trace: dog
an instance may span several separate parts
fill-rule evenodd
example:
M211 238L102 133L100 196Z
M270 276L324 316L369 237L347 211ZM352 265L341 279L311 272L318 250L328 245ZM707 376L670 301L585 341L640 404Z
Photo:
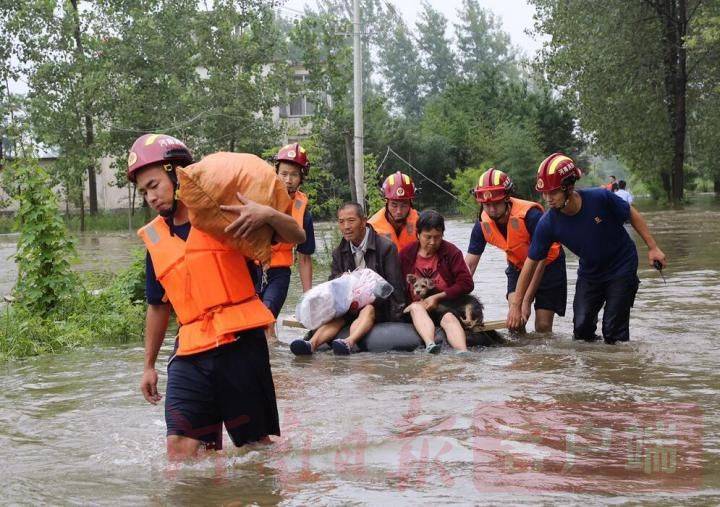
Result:
M479 332L483 331L484 323L483 304L474 296L467 294L451 300L442 300L432 312L438 316L444 315L449 312L456 316L463 326L466 331ZM412 274L408 274L406 279L415 297L419 299L424 299L439 292L432 279L417 276Z
M431 314L435 317L440 317L446 313L451 313L457 317L466 332L469 344L487 346L503 344L505 341L500 334L493 330L484 330L484 307L482 303L477 297L467 294L451 300L441 300ZM423 299L439 292L432 279L408 274L406 280L414 296L418 299Z

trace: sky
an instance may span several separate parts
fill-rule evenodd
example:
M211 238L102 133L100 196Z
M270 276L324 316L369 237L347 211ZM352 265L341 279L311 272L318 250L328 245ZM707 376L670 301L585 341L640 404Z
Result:
M533 29L533 22L534 8L524 0L479 0L480 6L492 12L497 17L501 18L503 29L510 34L513 45L519 47L527 57L532 57L541 46L541 40L535 40L524 31ZM457 10L461 7L462 0L428 0L433 7L444 14L449 20L449 30L454 31L453 24L458 22ZM413 27L422 3L418 0L387 0L398 8L402 12L406 22ZM315 5L314 0L287 0L283 7L284 13L290 16L296 15L294 11L302 11L306 4L311 6Z

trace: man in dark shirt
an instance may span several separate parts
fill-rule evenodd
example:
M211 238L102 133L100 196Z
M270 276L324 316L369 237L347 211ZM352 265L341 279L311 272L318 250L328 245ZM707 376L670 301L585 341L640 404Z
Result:
M332 252L331 280L357 268L367 268L376 272L392 285L394 290L388 301L377 301L372 305L366 306L356 313L352 311L321 326L313 334L309 341L300 339L292 342L290 346L292 352L297 355L310 355L321 345L332 340L345 325L350 324L350 331L347 338L334 340L332 344L333 351L339 355L346 355L350 353L354 345L368 333L375 323L389 321L401 321L405 302L404 287L397 250L393 242L377 234L368 223L364 210L358 203L346 203L337 210L338 226L343 236L339 246Z
M573 185L582 174L570 158L557 152L544 160L539 168L536 187L550 207L537 225L528 256L518 281L516 294L524 294L540 259L545 258L552 242L560 242L580 258L574 303L574 338L590 341L598 339L595 334L599 310L604 306L602 333L606 344L629 340L629 316L639 284L637 275L638 259L636 247L623 225L628 220L649 247L648 258L651 266L657 262L663 268L667 265L664 253L658 248L644 219L636 209L606 189L590 189L576 190ZM513 304L507 319L509 328L520 328L526 318L518 304Z
M257 266L255 274L255 283L256 289L263 302L277 319L287 297L291 276L291 268L297 256L298 270L303 292L308 291L312 286L313 265L311 256L315 253L315 241L312 215L309 209L308 196L300 190L300 185L308 174L310 165L306 151L298 142L281 147L275 158L276 172L285 185L292 200L292 215L305 232L306 241L297 246L287 243L273 245L269 268L264 273L261 267ZM269 338L276 338L275 327L271 325L266 332Z

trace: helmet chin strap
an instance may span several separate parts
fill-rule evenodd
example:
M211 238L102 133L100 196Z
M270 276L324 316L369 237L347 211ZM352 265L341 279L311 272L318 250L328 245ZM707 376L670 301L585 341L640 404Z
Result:
M158 212L162 217L166 219L171 219L174 215L177 210L178 204L178 200L177 196L179 187L177 176L173 166L169 164L162 166L165 170L173 185L173 202L171 208L165 211Z
M565 199L562 206L558 209L560 210L564 209L567 205L569 201L572 194L572 190L569 190L568 186L562 186L563 191L564 193Z

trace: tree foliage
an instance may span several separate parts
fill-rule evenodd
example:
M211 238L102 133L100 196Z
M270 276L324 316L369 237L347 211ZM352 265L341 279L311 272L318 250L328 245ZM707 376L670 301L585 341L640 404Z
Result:
M667 196L670 201L680 202L684 197L687 137L702 136L703 122L694 122L703 111L717 111L714 97L708 91L718 73L708 72L717 60L717 48L700 50L687 45L688 40L706 41L704 33L712 39L712 29L702 33L702 19L712 20L711 11L717 11L717 3L698 0L648 0L641 2L627 2L616 0L600 3L587 0L532 0L537 9L536 32L551 35L541 55L540 66L573 106L583 130L592 136L600 152L619 155L633 173Z
M313 211L322 216L332 215L334 204L354 196L353 148L352 27L350 3L343 0L322 0L293 22L276 17L274 1L252 0L110 0L87 2L33 0L20 3L0 3L0 14L8 20L0 42L0 57L11 47L21 63L12 70L26 74L29 85L29 124L34 138L61 151L54 176L81 205L81 190L87 183L91 167L100 156L115 156L118 185L124 185L124 161L128 146L142 133L162 131L184 139L198 157L218 149L259 153L282 144L292 132L284 123L273 123L273 110L304 96L312 107L311 115L301 120L310 130L310 156L315 164L305 184L312 197ZM542 79L531 80L522 73L509 39L494 16L475 0L464 0L459 17L462 21L453 29L441 13L425 1L417 23L410 27L391 4L378 0L362 0L365 149L367 160L385 161L367 185L368 190L386 175L397 170L412 174L421 190L417 205L453 209L457 201L444 192L435 192L425 177L442 186L454 171L491 161L527 175L537 163L528 156L559 148L572 150L577 147L571 115ZM393 155L384 158L389 145L415 169ZM517 147L519 154L509 153L505 146ZM294 74L299 71L306 76L301 82Z

